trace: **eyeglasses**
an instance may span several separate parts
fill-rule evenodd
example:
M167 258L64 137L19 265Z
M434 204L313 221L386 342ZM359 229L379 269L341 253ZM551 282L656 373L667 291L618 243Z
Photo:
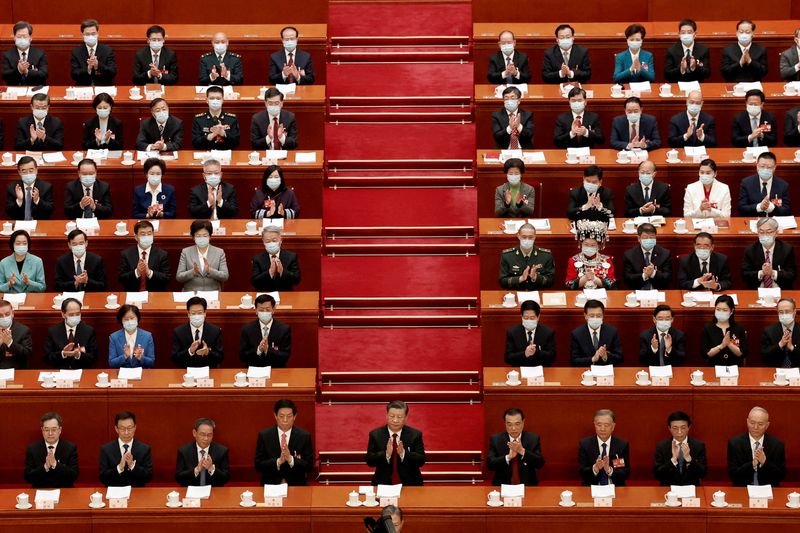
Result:
M43 433L57 433L62 428L58 427L43 427L41 428Z
M131 426L127 426L121 427L123 426L117 426L117 430L121 433L129 433L135 431L136 427L135 425Z

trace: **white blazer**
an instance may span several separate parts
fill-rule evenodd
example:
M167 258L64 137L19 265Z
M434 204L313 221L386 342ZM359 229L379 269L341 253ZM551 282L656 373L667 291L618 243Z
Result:
M709 197L709 202L717 207L704 211L700 209L701 204L705 198L704 187L699 180L688 185L685 190L684 201L683 216L687 218L729 218L731 215L731 199L729 186L715 179L712 185Z

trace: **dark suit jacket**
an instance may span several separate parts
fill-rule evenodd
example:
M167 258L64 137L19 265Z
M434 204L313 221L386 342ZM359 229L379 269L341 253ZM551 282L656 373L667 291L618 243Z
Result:
M680 258L678 269L678 288L681 290L707 290L701 286L693 288L694 280L701 277L701 265L695 253L693 252ZM709 272L716 276L720 285L720 292L725 291L731 287L731 274L727 261L728 259L726 255L716 252L712 252L709 261Z
M27 51L27 61L30 65L27 75L23 77L17 68L18 61L20 60L20 54L15 46L4 52L2 62L2 77L6 85L13 86L30 86L47 85L48 71L48 66L46 54L41 48L30 46Z
M82 147L84 150L93 149L107 149L111 151L124 150L124 130L122 122L113 116L108 116L108 121L107 128L114 133L114 138L107 143L99 146L95 137L95 130L99 128L99 118L96 114L83 124L84 129Z
M401 484L407 486L423 486L423 479L420 469L426 462L426 458L422 432L409 426L404 426L400 433L399 440L403 443L405 450L404 459L398 463L397 469ZM368 448L366 456L367 465L376 469L370 484L375 485L392 483L392 466L386 459L386 451L390 436L388 426L383 426L372 430L369 434Z
M655 267L655 272L653 277L648 280L654 289L665 290L671 287L672 277L672 259L670 251L660 246L656 245L651 252L650 261ZM645 268L644 255L641 246L638 245L633 248L629 249L624 252L624 277L626 285L632 289L642 289L645 283L642 278L642 272Z
M271 127L271 119L268 122L267 111L265 110L253 115L250 133L252 148L255 150L266 150L268 147L266 140L268 127ZM280 148L286 150L292 150L297 149L297 125L295 115L291 112L281 109L280 113L278 117L278 122L284 126L286 133L285 141Z
M564 61L563 54L561 48L557 45L545 50L542 67L542 79L544 83L556 84L574 82L583 83L587 83L591 76L591 67L588 49L582 46L573 44L570 51L568 68L574 72L573 78L560 78L560 69Z
M525 350L528 345L527 332L521 323L506 330L505 363L511 366L550 366L556 359L556 347L554 330L539 323L534 331L533 342L536 346L536 351L532 357L525 357Z
M593 346L592 339L588 326L585 324L575 329L571 332L571 356L570 361L572 366L587 367L592 364L591 359L594 355L596 351ZM618 366L622 364L623 360L621 341L617 329L613 326L603 323L600 329L599 340L599 346L606 346L608 354L608 358L606 362L599 360L595 365L613 365Z
M508 149L511 137L507 130L509 123L509 119L508 112L504 109L492 113L492 128L496 146L497 148ZM519 135L519 140L520 148L525 149L533 149L534 123L533 113L520 109L520 122L523 128Z
M33 488L43 489L62 488L72 488L79 474L79 467L77 449L76 445L66 440L61 437L55 450L55 456L57 463L56 467L48 471L44 470L44 465L47 453L46 442L42 439L28 445L26 449L24 477L26 481L31 484Z
M795 66L799 61L797 48L796 44L780 53L780 72L781 78L785 81L796 81L800 80L800 74L796 71Z
M198 219L206 219L210 218L213 212L213 208L208 206L208 186L204 183L194 187L190 190L189 205L188 209L191 217ZM236 195L235 186L223 180L220 184L223 202L222 206L217 206L216 211L218 219L233 218L237 215L239 209Z
M500 84L505 84L507 80L501 76L506 67L505 55L499 50L490 56L487 76L489 83ZM513 82L515 84L529 83L531 79L531 73L527 55L515 49L512 56L512 62L519 71L519 78L514 77Z
M753 144L746 139L753 131L751 124L750 115L745 111L736 115L733 122L731 132L731 141L734 147L747 147ZM777 145L778 135L778 131L777 124L773 115L766 111L762 110L760 120L761 123L768 123L772 125L771 132L765 132L763 138L758 141L760 146L766 146L773 147Z
M54 286L54 290L59 292L84 290L88 292L98 292L106 290L106 274L104 264L102 257L91 252L87 251L84 256L84 260L81 265L83 270L87 272L88 281L85 287L80 289L75 287L74 278L75 274L75 266L73 262L73 254L70 252L58 258L56 264L56 272Z
M800 146L800 132L798 129L798 122L797 117L800 112L800 107L795 107L788 110L785 115L784 126L784 144L788 146L795 147Z
M240 335L240 357L245 366L257 366L262 367L269 366L279 368L286 367L291 354L291 327L273 318L269 331L268 338L269 347L266 354L258 352L258 346L262 339L262 332L260 320L256 320L243 326Z
M82 43L72 49L71 60L71 76L77 86L112 86L117 72L117 67L114 52L112 48L103 43L98 42L95 48L95 54L98 59L98 67L90 73L87 67L87 61L89 57L86 45Z
M574 220L580 212L582 207L588 200L588 195L583 186L578 186L570 190L569 197L569 201L567 209L567 217ZM612 189L600 185L598 192L602 203L605 208L612 212L612 216L615 212L614 203L614 194Z
M593 467L600 454L596 435L582 439L579 443L578 455L579 473L583 486L596 485L599 481L599 476L595 476L593 472ZM624 466L614 467L608 483L617 486L625 486L625 482L630 474L629 449L628 442L613 435L610 439L610 448L607 452L609 459L609 464L613 461L619 459L624 460Z
M685 146L704 146L708 148L717 146L715 118L702 110L698 115L696 123L698 127L703 126L704 137L701 143L697 136L695 131L688 139L684 140L684 136L689 127L689 118L686 112L679 113L671 117L669 125L669 132L668 143L670 147L677 148L681 148Z
M172 342L172 360L175 365L181 368L210 366L212 368L216 368L221 364L224 357L224 347L222 329L206 320L202 328L201 340L205 342L210 351L206 357L190 354L189 349L194 340L190 323L185 323L176 327L173 331Z
M292 428L289 440L287 444L290 453L294 458L294 465L290 466L287 461L278 468L277 461L281 455L280 440L277 426L273 426L260 431L258 435L255 456L255 469L261 473L261 484L280 484L284 480L289 486L307 486L307 474L313 470L314 464L314 452L310 433L296 426Z
M166 291L171 277L171 273L168 253L164 250L151 245L147 258L148 267L152 270L153 274L151 278L146 280L146 290L156 292ZM118 280L126 292L139 292L140 280L135 274L137 266L141 258L138 250L138 246L134 245L122 251L120 255L120 263Z
M695 42L692 48L693 57L699 62L694 71L687 70L683 75L680 70L681 62L684 55L683 46L681 42L675 42L666 50L665 57L664 74L667 81L671 83L676 83L680 81L698 81L702 83L711 75L710 67L709 50L707 46Z
M765 367L781 367L787 354L791 361L792 367L800 366L800 327L796 323L792 330L792 343L795 347L794 351L789 351L787 346L785 353L778 345L783 335L784 326L780 323L776 323L768 325L764 328L761 339L761 353Z
M570 132L572 128L573 118L572 112L570 111L558 115L555 125L554 134L554 143L558 148L579 147L592 147L596 145L600 145L604 143L604 138L600 124L599 115L585 110L582 116L582 124L589 129L588 137L580 137L570 138Z
M761 192L762 183L758 175L754 174L746 177L742 180L739 192L738 212L740 216L745 217L768 216L766 213L758 212L756 208L756 204L760 203L763 199ZM771 187L769 194L770 199L779 198L782 200L782 206L775 206L769 216L789 216L792 214L790 203L789 185L785 180L773 175Z
M269 255L266 251L259 254L252 259L251 279L251 283L256 290L264 292L283 291L292 291L295 285L299 284L301 277L300 269L296 253L287 250L281 249L278 255L279 260L283 266L283 274L274 279L270 277L269 270L271 262L270 263Z
M62 357L62 351L68 343L67 330L64 322L62 321L48 329L45 345L45 358L50 365L56 368L74 369L91 367L98 358L98 350L95 329L82 321L78 324L73 334L75 342L86 350L79 359Z
M668 355L665 350L664 359L664 365L681 366L686 359L685 337L683 332L671 326L667 333L672 337L672 350ZM640 362L646 366L657 366L660 364L658 353L654 353L651 348L651 341L654 334L660 336L655 327L652 327L641 333L639 339L639 350Z
M311 55L303 50L295 49L293 58L295 66L300 70L302 70L306 73L297 82L298 84L307 85L314 83L314 75ZM288 80L285 81L282 76L283 67L287 64L285 51L282 49L271 54L270 58L269 73L269 79L270 85L288 83Z
M64 138L63 125L62 120L49 114L44 119L44 127L46 135L44 140L37 139L33 144L31 143L30 126L36 124L33 115L27 115L19 119L17 123L15 142L15 151L58 151L63 149L64 145Z
M133 218L140 219L147 218L147 211L151 204L152 196L148 186L144 184L134 188L133 211ZM176 217L176 206L175 191L174 186L162 183L162 189L157 198L158 203L163 204L163 217L158 217L167 219Z
M797 268L793 246L782 240L776 238L771 259L771 263L777 274L775 281L782 290L792 290L797 273ZM758 272L764 263L764 253L763 248L759 242L755 242L745 249L742 267L742 278L749 289L757 289L761 283L758 279Z
M0 344L0 353L2 356L0 359L0 368L6 369L8 368L23 369L27 369L27 362L32 353L32 341L31 330L23 324L14 320L10 329L13 341L10 347L4 344Z
M692 461L684 465L682 474L677 466L672 463L672 437L657 443L655 451L655 460L653 470L653 475L659 482L661 486L682 485L693 485L700 486L702 478L706 475L707 469L706 448L703 442L687 436L689 451Z
M541 452L539 435L524 430L521 435L521 442L525 452L524 456L520 457L518 463L519 482L527 486L538 486L536 471L544 466L545 462ZM509 451L508 444L511 438L507 432L500 432L490 437L487 461L487 468L494 473L492 484L498 486L511 483L512 477L511 464L507 462L505 457Z
M731 438L728 442L728 470L729 476L734 486L745 486L753 484L755 471L752 465L753 455L748 432ZM771 485L778 488L786 473L785 447L783 442L769 434L765 434L763 438L763 448L767 461L757 469L759 485Z
M67 183L64 193L64 212L67 219L83 218L83 208L79 206L81 200L85 194L85 188L78 179ZM107 219L111 217L113 212L113 207L109 182L97 179L92 188L92 197L95 201L95 206L94 214L97 219Z
M762 45L755 43L751 43L749 51L750 52L751 62L743 67L739 64L742 56L742 52L738 43L724 47L722 52L721 65L721 73L726 82L750 82L761 81L768 72L767 59L767 49Z
M145 151L148 146L156 142L163 137L166 145L165 151L175 151L181 149L183 137L183 122L170 114L165 124L163 133L159 134L158 124L153 116L140 122L140 126L136 141L135 149Z
M647 141L646 150L652 150L660 148L661 144L661 140L655 116L642 114L639 122L637 125L637 130L640 138L644 137ZM630 125L625 114L614 118L612 122L611 145L615 150L625 150L630 140Z
M178 64L176 52L168 48L163 48L159 51L158 60L158 67L162 72L161 78L154 79L147 76L150 69L150 65L153 61L152 52L149 47L144 47L135 53L132 77L133 85L144 85L150 83L159 83L166 86L178 84Z
M670 185L664 182L658 181L653 181L650 187L650 201L655 202L658 206L650 216L658 215L669 217L671 213L671 196ZM645 204L643 191L640 182L636 181L625 188L625 215L628 217L634 217L641 216L639 209Z
M198 464L198 457L196 445L194 441L183 446L178 449L176 465L176 472L175 476L176 482L182 486L200 486L200 476L194 476L194 469ZM215 471L212 476L209 471L206 474L206 485L217 486L215 487L223 486L229 481L230 477L228 450L225 446L212 441L208 449L208 452L215 467Z
M49 220L54 210L53 191L51 183L37 179L32 186L38 189L40 198L38 204L31 201L31 214L34 220ZM17 180L10 183L7 187L7 193L6 212L9 218L16 220L20 220L24 219L24 199L22 207L16 203L16 186L18 185L23 188L24 195L24 185L21 180Z
M144 487L152 478L153 469L150 446L134 438L129 449L136 463L132 470L125 468L121 474L117 469L121 459L121 453L118 440L116 439L101 446L100 451L99 478L102 483L107 486L121 486Z

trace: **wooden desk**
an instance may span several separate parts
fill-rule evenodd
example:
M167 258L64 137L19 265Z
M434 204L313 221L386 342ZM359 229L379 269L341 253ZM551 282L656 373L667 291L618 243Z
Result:
M318 348L317 343L319 324L319 292L283 292L275 317L292 327L292 355L288 364L292 367L316 367ZM175 303L171 293L149 293L149 303L143 305L141 327L154 335L157 368L174 368L171 358L173 329L187 321L185 304ZM243 310L238 307L243 292L226 292L220 294L220 309L208 309L207 321L223 327L225 357L222 364L223 368L239 368L243 364L239 356L239 342L241 327L257 318L254 310ZM48 329L63 320L59 310L52 309L54 293L29 294L24 305L15 312L15 319L31 328L34 341L33 355L29 363L29 368L50 368L44 358L44 344ZM108 336L121 328L116 319L116 311L104 309L107 293L86 293L82 313L82 320L94 327L96 331L100 359L94 366L103 367L108 365ZM117 291L119 303L124 303L126 293ZM254 297L256 292L251 290L247 293Z
M299 148L304 150L323 149L323 128L325 116L325 85L299 86L295 94L287 95L284 102L285 108L296 114ZM65 151L80 150L83 137L83 122L94 116L95 112L91 105L91 100L65 100L66 86L51 86L49 92L51 99L50 114L63 120ZM191 140L192 122L195 115L208 110L205 93L197 94L193 85L166 86L164 98L168 101L171 115L183 120L183 148L189 151L192 147ZM134 149L140 121L151 117L148 99L132 100L128 97L129 83L118 80L113 115L124 123L124 139L125 149ZM240 149L249 151L251 147L250 136L251 117L265 108L264 100L258 98L260 85L236 86L241 96L236 100L227 100L223 106L226 111L237 115L241 134ZM17 121L22 117L31 114L29 97L13 100L0 100L0 111L6 131L5 147L13 148Z
M580 376L587 368L545 368L545 382L551 386L537 387L510 387L504 384L508 368L484 368L485 435L488 443L489 436L503 429L503 411L510 407L520 407L526 414L526 429L538 433L542 439L542 451L546 461L545 467L539 471L539 479L543 482L578 480L576 449L579 440L593 434L592 418L596 409L611 408L616 414L616 435L630 442L631 480L636 484L657 485L652 473L654 452L657 442L670 436L666 423L667 415L680 409L692 417L691 435L706 443L709 470L704 484L730 484L727 472L727 439L746 431L745 418L753 405L760 405L769 410L771 423L770 433L784 441L788 450L796 450L800 443L800 435L792 430L791 423L798 406L797 390L772 385L774 368L748 368L740 370L739 387L720 387L712 369L704 369L706 381L714 384L701 387L690 386L690 374L696 367L675 367L670 387L639 386L635 384L635 373L644 367L640 366L615 369L615 385L611 387L587 387L580 385ZM800 480L800 472L795 461L789 459L785 485L792 486Z
M533 143L539 149L555 148L553 138L556 119L560 114L570 111L567 99L561 96L559 85L529 85L529 95L523 99L519 108L533 112L535 131ZM731 126L736 115L745 109L743 97L733 96L732 91L733 84L721 83L704 83L702 87L704 96L703 111L715 117L717 136L717 146L722 147L731 147ZM663 146L668 147L669 120L676 114L686 111L686 99L683 93L678 91L678 84L672 84L672 97L659 97L658 88L663 81L660 77L652 86L655 91L641 95L643 112L656 117ZM611 84L594 83L584 85L585 89L594 91L594 98L588 100L586 110L599 114L601 129L605 138L602 148L610 148L611 128L613 118L624 114L624 97L614 98L610 96ZM475 90L477 146L481 148L495 147L491 124L491 114L502 108L502 100L494 97L495 85L476 85ZM783 96L783 82L763 83L766 99L766 110L773 114L777 123L772 126L777 129L779 146L784 146L783 125L786 111L800 104L800 96Z
M152 447L154 471L153 483L174 484L175 454L178 447L192 440L193 421L200 417L211 417L217 424L215 439L228 447L233 482L257 482L259 476L252 466L258 431L274 423L271 414L274 402L281 398L290 398L297 403L302 422L297 425L314 433L314 406L316 370L312 368L274 369L267 389L233 388L234 369L210 370L216 386L211 389L186 389L180 386L184 370L144 370L141 382L133 382L129 389L104 389L95 387L97 369L86 370L77 389L43 389L37 382L39 371L16 371L15 382L23 387L0 391L0 404L5 412L4 425L17 430L4 432L4 438L0 444L0 475L5 483L23 483L24 450L29 443L41 438L38 417L50 410L59 412L64 419L63 438L77 443L79 452L80 472L78 483L85 485L98 485L98 450L102 444L116 438L113 426L114 415L121 410L132 410L137 416L137 437ZM116 370L108 370L109 377L116 377Z

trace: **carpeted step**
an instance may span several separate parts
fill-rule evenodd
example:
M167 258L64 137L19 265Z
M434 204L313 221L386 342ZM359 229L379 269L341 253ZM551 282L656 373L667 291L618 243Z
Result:
M462 189L450 188L435 189L385 188L334 189L328 188L323 191L323 218L326 227L345 226L465 226L474 227L477 223L477 193L475 188Z
M366 4L355 2L351 3L331 3L329 7L328 20L328 36L363 36L414 35L445 36L449 35L472 36L472 8L470 3L443 2L439 3L376 3Z
M473 80L473 63L444 65L432 64L404 64L382 64L328 65L326 74L327 78L326 87L327 94L333 106L345 97L362 97L371 96L380 101L380 97L427 97L429 103L434 102L430 97L458 97L460 102L464 97L471 99L474 91Z
M475 129L473 124L334 124L326 123L325 128L325 143L326 157L329 161L342 160L412 160L437 159L452 160L456 159L473 161L476 153Z

